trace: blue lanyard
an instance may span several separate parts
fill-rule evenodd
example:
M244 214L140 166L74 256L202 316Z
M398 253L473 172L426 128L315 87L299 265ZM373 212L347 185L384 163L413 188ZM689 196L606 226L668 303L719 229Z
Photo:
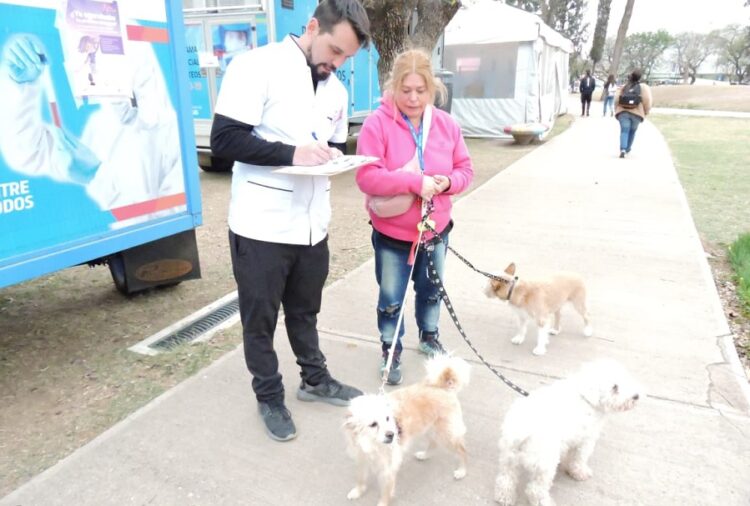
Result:
M402 112L401 114L409 128L414 141L416 145L419 165L422 172L424 172L423 145L423 124L424 123L420 124L419 131L416 130L411 122L406 115Z

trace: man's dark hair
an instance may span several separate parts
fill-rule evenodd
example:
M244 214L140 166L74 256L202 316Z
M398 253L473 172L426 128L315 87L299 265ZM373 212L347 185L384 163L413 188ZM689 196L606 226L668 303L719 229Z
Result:
M639 69L634 69L631 74L630 77L630 81L633 83L638 83L640 80L642 76L642 71Z
M371 39L370 30L370 23L366 11L362 5L358 0L322 0L313 13L313 17L317 19L321 33L332 33L333 27L342 22L347 22L352 26L361 47L368 48Z

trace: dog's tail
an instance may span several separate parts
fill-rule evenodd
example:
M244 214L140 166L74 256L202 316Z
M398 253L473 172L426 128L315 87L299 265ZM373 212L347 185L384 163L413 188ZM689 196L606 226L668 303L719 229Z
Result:
M428 385L458 392L461 389L468 384L470 376L470 365L463 359L445 354L438 354L427 360L425 364L427 372L425 383Z

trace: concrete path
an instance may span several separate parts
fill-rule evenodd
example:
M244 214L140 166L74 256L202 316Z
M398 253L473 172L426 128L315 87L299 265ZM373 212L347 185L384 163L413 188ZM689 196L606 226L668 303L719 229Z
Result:
M663 138L648 121L639 129L631 157L618 159L618 127L615 119L593 117L577 119L569 131L551 140L457 203L451 244L482 269L497 270L514 260L521 278L562 269L579 271L587 278L595 333L590 339L581 336L582 324L572 311L564 313L562 334L553 338L546 357L532 356L533 339L517 347L508 342L515 329L510 308L481 294L485 280L452 257L447 264L446 286L467 333L488 359L522 387L530 390L567 375L584 361L608 356L623 362L644 385L648 394L634 411L611 416L591 460L594 476L582 484L558 474L552 494L559 505L747 505L750 501L750 431L747 379L739 366L704 253ZM0 501L0 505L279 505L284 504L343 505L356 476L340 431L345 409L296 401L297 370L282 328L277 336L290 407L300 432L297 440L282 444L270 441L263 432L239 348L164 395ZM444 344L474 364L472 382L461 395L468 430L469 474L462 482L452 480L451 459L441 454L426 463L407 458L400 474L395 504L432 505L491 504L501 416L517 395L479 364L446 317L441 323ZM320 322L322 344L334 375L371 392L377 391L379 354L375 323L376 288L372 262L368 262L326 290ZM414 318L408 318L404 370L406 384L420 380L422 358L415 351ZM372 505L378 501L373 489L355 504Z

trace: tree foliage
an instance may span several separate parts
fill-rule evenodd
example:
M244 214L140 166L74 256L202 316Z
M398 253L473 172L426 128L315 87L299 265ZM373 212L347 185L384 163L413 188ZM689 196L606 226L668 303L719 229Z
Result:
M656 32L643 32L635 33L627 37L625 42L622 59L627 72L635 68L641 68L644 78L648 79L655 65L659 63L664 53L673 43L673 39L671 35L663 29Z
M588 23L583 23L588 6L588 0L506 0L508 4L536 14L548 25L566 37L572 42L576 52L580 54L584 45L588 39Z
M371 32L374 44L379 53L378 70L379 81L382 89L396 55L406 48L421 48L431 53L444 29L460 7L459 0L363 0L362 3L366 10L371 24Z
M691 84L695 81L695 77L699 67L706 59L710 55L715 52L716 47L716 33L706 34L691 32L683 32L674 37L674 42L676 65L680 73L686 81L691 77Z
M592 61L592 66L595 70L598 62L602 60L607 31L608 26L612 0L599 0L597 11L597 21L595 26L591 49L590 52L590 58Z
M745 81L749 76L750 72L750 33L747 29L735 24L726 27L718 32L716 36L717 46L719 57L719 62L724 65L732 76L733 81L741 83Z

